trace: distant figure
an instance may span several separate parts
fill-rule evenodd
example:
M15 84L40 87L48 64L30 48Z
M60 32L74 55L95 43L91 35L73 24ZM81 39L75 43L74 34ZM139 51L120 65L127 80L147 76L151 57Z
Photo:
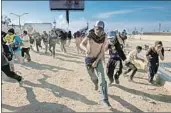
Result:
M120 32L118 36L119 36L119 39L120 37L123 43L121 43L121 47L124 48L125 42L127 38L127 34L126 30L123 30L121 34Z
M32 51L33 49L34 39L34 35L32 34L28 34L30 39L30 47Z
M66 53L66 49L65 46L67 38L67 32L66 32L62 30L61 29L60 33L59 37L60 35L61 47L61 51L65 53Z
M49 36L49 50L51 54L51 57L52 55L55 59L55 52L56 48L55 50L56 46L57 40L58 37L54 30L51 30L51 34ZM53 48L53 51L50 49Z
M42 35L43 42L45 46L45 53L47 53L49 41L49 36L46 32L45 30Z
M70 30L67 35L68 39L68 45L70 45L72 37L72 34Z
M148 68L149 82L152 83L153 83L153 79L158 70L159 64L159 56L161 60L164 60L164 52L163 43L160 41L156 41L155 44L155 46L150 48L146 54L146 55L148 62Z
M14 57L13 56L14 54L11 47L10 49L10 46L5 44L7 43L3 40L4 38L7 34L4 32L0 33L2 34L1 37L1 42L3 49L4 52L3 52L6 57L8 60L10 68L10 70L14 72L14 63L13 59Z
M42 39L40 33L38 32L36 32L34 38L35 36L36 43L36 47L38 53L39 51L39 47L42 49L41 43Z
M30 39L28 33L27 35L27 31L23 31L23 46L21 52L21 53L24 61L25 52L27 54L27 58L28 62L31 61L31 57L29 51L30 53Z
M149 49L149 46L145 44L144 46L146 51L147 50Z
M81 33L82 32L78 31L74 34L75 36L75 42L77 50L78 55L79 54L81 50L80 46L81 40Z

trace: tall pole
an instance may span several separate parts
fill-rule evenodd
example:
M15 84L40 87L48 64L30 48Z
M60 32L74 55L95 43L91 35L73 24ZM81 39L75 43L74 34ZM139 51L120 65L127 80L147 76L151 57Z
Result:
M66 10L66 19L69 26L69 10Z
M25 16L24 15L29 13L24 13L21 15L20 15L13 13L9 13L12 14L18 17L19 19L19 27L21 31L21 24L20 19L21 21L21 16Z
M21 31L21 27L20 18L21 16L19 16L19 25Z
M161 23L159 23L159 32L161 32Z

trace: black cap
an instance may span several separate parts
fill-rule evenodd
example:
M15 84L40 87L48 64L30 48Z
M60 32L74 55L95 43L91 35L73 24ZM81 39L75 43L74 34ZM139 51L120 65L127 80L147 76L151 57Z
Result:
M13 28L12 28L8 30L9 33L13 33L14 35L15 32Z
M155 46L159 45L159 44L163 46L163 45L162 41L156 41L155 44Z

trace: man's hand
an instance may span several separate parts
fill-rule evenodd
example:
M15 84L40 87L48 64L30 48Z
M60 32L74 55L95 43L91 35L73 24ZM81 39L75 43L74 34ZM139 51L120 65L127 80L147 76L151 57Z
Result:
M157 51L158 55L159 53L160 55L162 48L159 48Z
M87 48L85 52L87 53L85 54L87 54L91 53L90 52Z
M96 68L98 63L96 60L92 65L92 67Z

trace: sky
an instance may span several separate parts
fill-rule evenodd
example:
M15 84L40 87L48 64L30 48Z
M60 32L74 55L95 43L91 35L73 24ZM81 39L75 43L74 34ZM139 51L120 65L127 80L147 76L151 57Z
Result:
M128 31L132 32L135 28L140 31L142 27L144 32L149 31L158 31L159 29L159 23L161 23L161 29L166 31L167 30L171 31L171 1L85 1L85 7L84 11L70 11L70 20L69 29L73 31L78 30L84 27L86 27L86 23L88 22L90 26L90 28L92 28L96 21L101 20L105 22L105 29L109 31L109 30L113 30L117 29L120 31L124 29ZM52 23L55 19L57 23L56 26L58 27L67 28L67 25L64 23L62 23L65 18L65 11L61 11L57 10L55 11L51 11L49 5L49 1L2 1L2 15L6 15L10 17L12 21L13 24L18 24L18 19L16 16L9 14L12 13L21 14L26 13L30 13L21 17L21 24L32 22L34 23L37 22L48 22Z

